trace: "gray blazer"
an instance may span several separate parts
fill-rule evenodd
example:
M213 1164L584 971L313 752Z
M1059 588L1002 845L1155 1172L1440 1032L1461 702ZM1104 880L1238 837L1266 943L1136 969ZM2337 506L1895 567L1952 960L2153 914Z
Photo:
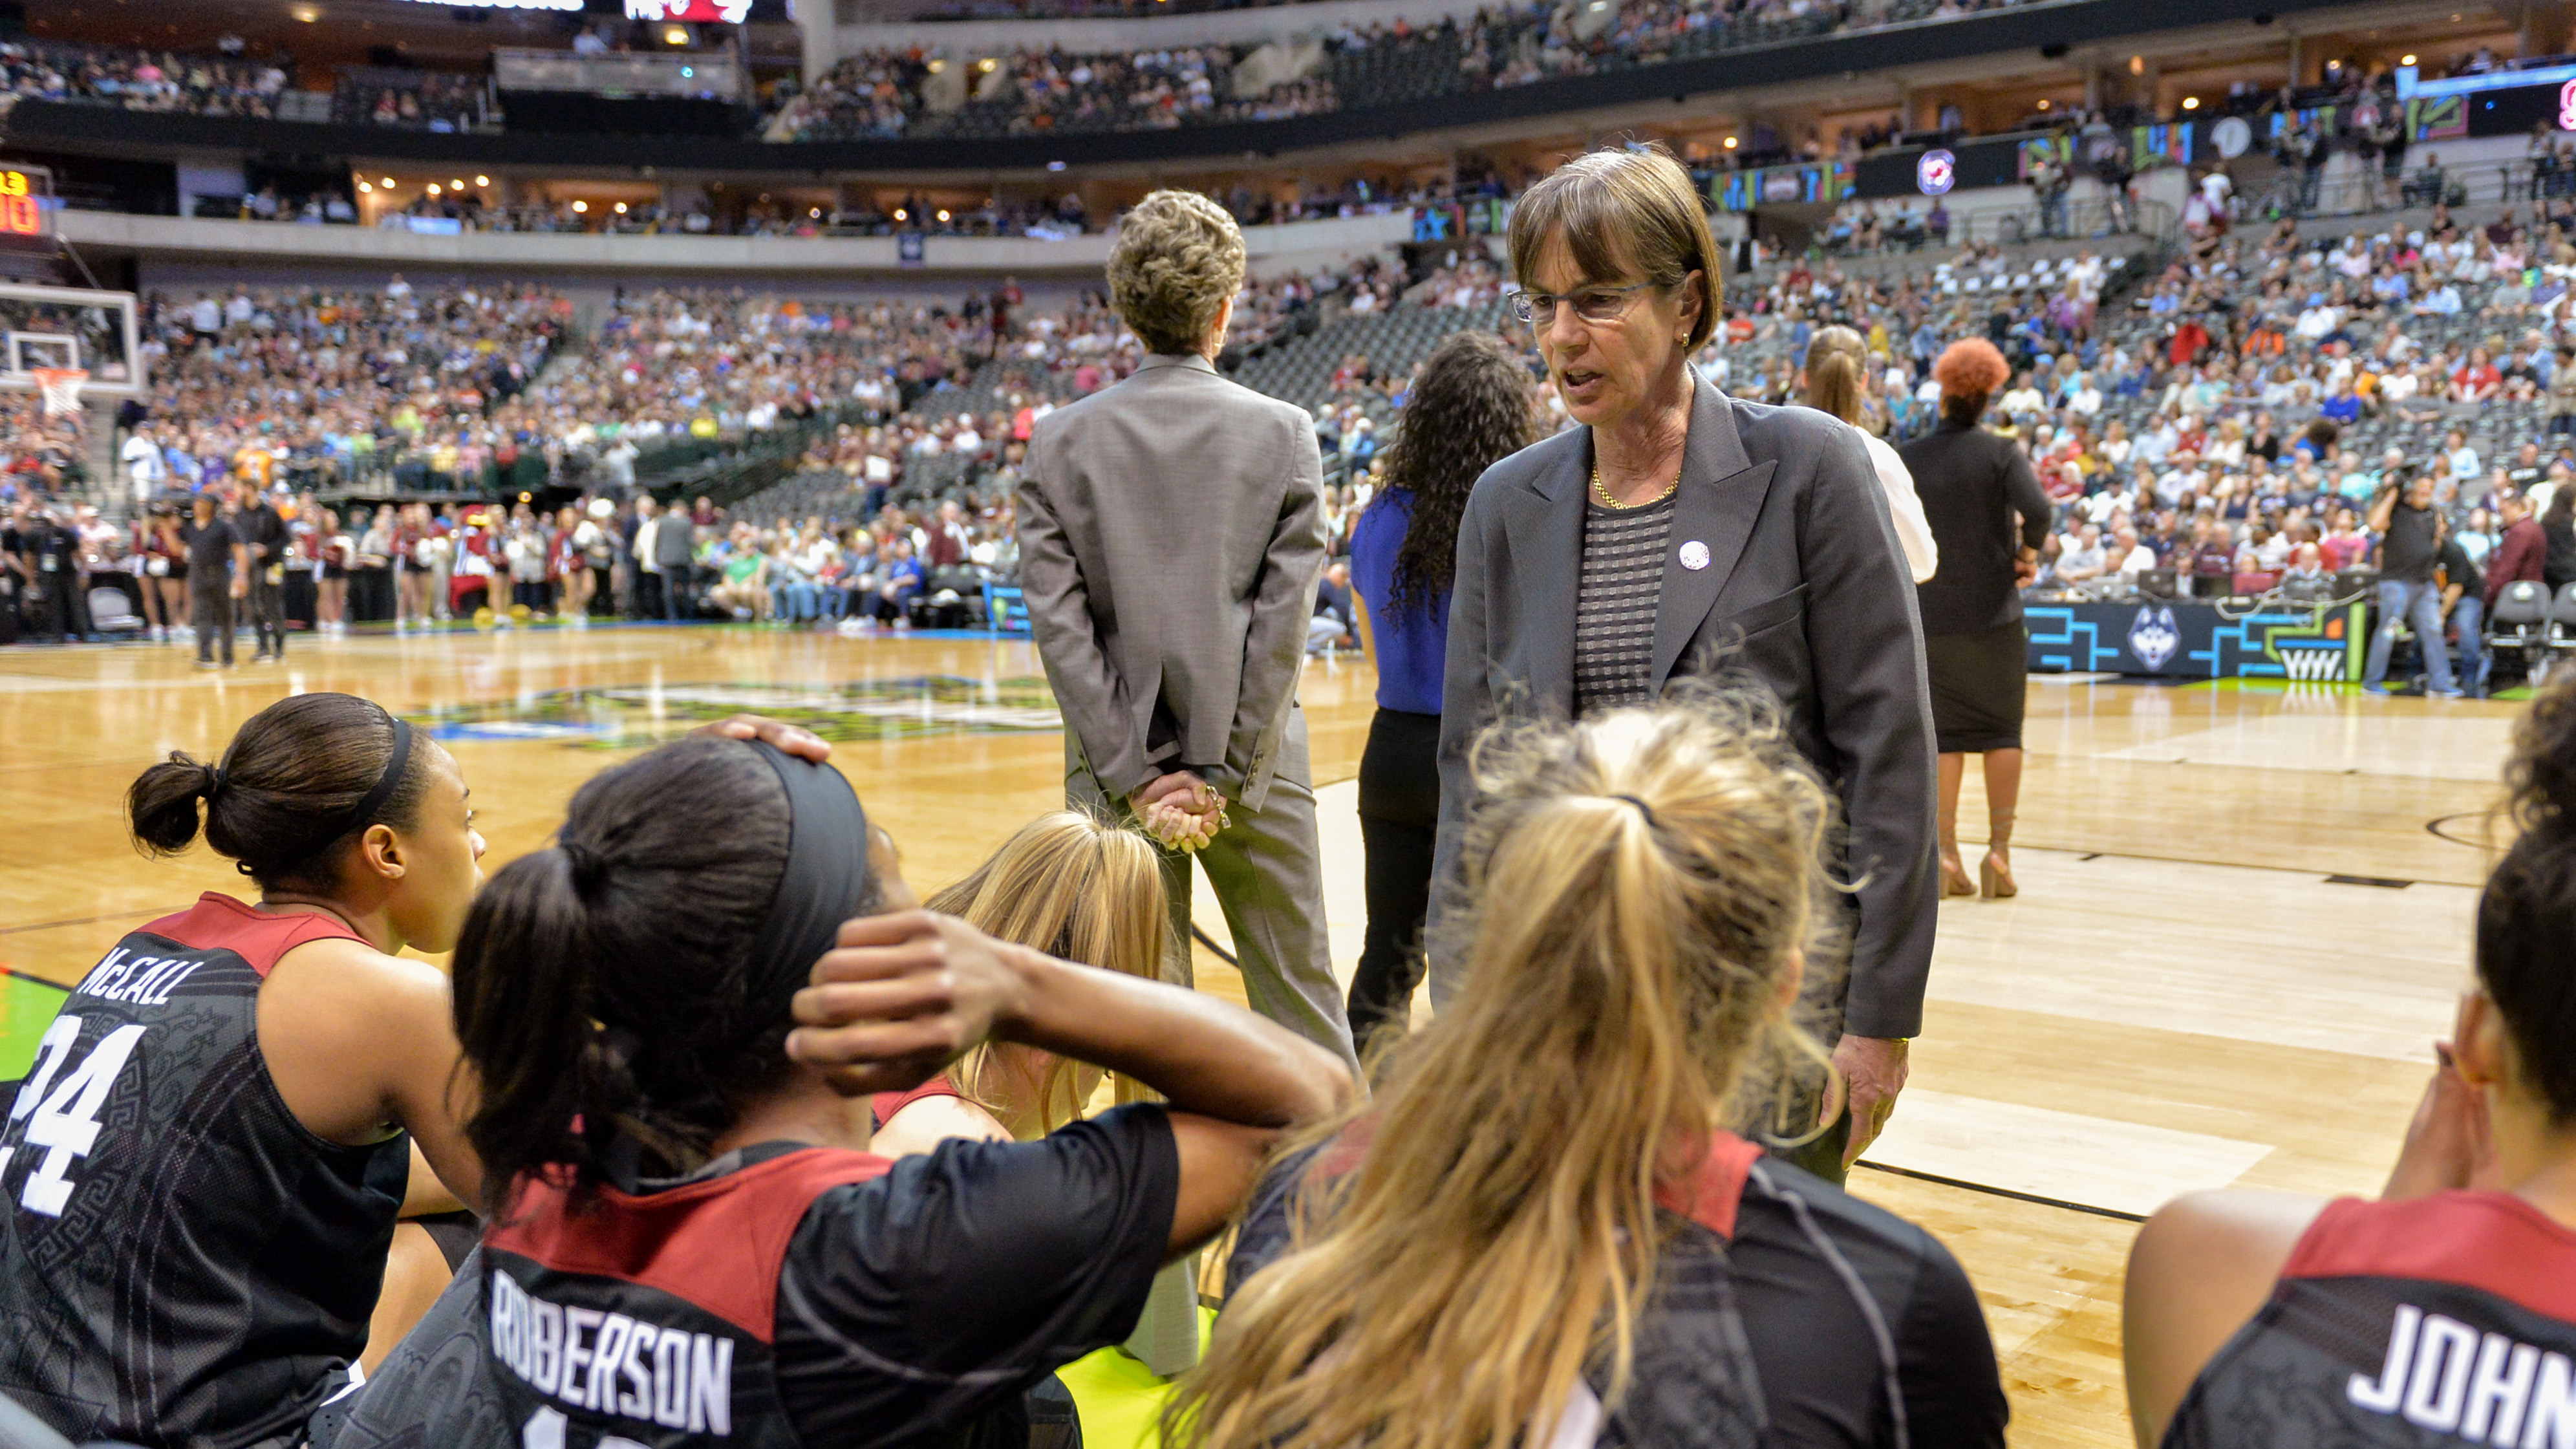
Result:
M1016 502L1022 585L1036 643L1058 703L1087 763L1113 798L1124 798L1169 769L1196 768L1218 791L1256 811L1264 801L1291 711L1324 550L1320 458L1312 422L1301 409L1230 382L1201 356L1152 354L1129 379L1050 414L1034 430Z
M1793 742L1838 793L1849 825L1848 874L1860 883L1842 1030L1874 1038L1916 1035L1935 929L1935 749L1914 587L1860 433L1821 411L1734 401L1703 380L1696 385L1650 660L1654 685L1726 669L1752 675L1778 695ZM1440 759L1442 792L1435 879L1453 881L1460 833L1474 795L1465 760L1471 740L1500 710L1565 718L1572 708L1575 616L1592 448L1590 428L1573 428L1496 463L1477 480L1461 524L1446 660ZM1706 545L1707 567L1681 568L1677 555L1692 541ZM1455 963L1435 962L1435 980L1455 981Z

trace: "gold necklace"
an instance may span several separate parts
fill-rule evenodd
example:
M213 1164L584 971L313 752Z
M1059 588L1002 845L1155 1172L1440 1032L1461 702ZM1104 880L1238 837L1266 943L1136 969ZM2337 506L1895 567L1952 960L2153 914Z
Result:
M1672 483L1652 498L1630 505L1624 505L1616 501L1606 488L1601 472L1596 463L1591 470L1591 485L1597 498L1605 507L1618 511L1631 511L1652 506L1673 495L1677 490L1680 479L1678 472Z

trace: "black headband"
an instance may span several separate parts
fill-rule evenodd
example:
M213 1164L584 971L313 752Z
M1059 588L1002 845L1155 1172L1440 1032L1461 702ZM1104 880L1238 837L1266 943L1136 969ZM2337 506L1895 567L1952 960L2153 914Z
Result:
M349 814L333 839L374 823L403 782L411 752L412 730L406 722L387 713L393 730L393 744L386 767L370 791Z
M788 798L791 836L786 863L774 899L749 958L753 1016L767 1026L783 1016L794 993L806 985L817 960L832 948L841 923L867 910L875 894L866 815L848 780L833 768L792 757L765 742L752 744L777 774Z
M292 870L353 833L373 824L403 784L411 752L412 731L407 722L386 712L393 731L393 743L387 764L372 788L322 840L312 853L288 861L281 869ZM210 810L216 797L232 783L228 771L209 765L201 789ZM250 861L236 861L236 871L245 876L259 876Z

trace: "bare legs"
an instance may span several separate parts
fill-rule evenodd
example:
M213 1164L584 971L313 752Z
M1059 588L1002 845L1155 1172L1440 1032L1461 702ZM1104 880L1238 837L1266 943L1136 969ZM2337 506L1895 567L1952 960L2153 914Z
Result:
M2025 755L2020 747L1988 750L1981 756L1989 819L1989 846L1974 882L1967 874L1957 838L1957 818L1966 760L1965 753L1945 752L1938 756L1938 837L1943 896L1976 895L2005 899L2018 893L2011 871L2009 851Z
M1957 838L1958 801L1963 782L1965 755L1957 752L1945 752L1938 755L1938 845L1943 897L1975 894L1977 889L1966 873Z
M1986 751L1982 760L1989 815L1989 848L1980 867L1980 896L2006 899L2018 893L2010 868L2009 851L2025 754L2019 747Z

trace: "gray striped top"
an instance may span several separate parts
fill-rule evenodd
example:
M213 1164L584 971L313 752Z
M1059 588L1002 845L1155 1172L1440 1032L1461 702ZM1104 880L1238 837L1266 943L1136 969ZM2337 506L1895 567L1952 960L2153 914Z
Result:
M1612 510L1588 501L1575 626L1574 707L1578 717L1647 701L1651 691L1651 657L1665 553L1675 511L1675 497L1632 510Z

